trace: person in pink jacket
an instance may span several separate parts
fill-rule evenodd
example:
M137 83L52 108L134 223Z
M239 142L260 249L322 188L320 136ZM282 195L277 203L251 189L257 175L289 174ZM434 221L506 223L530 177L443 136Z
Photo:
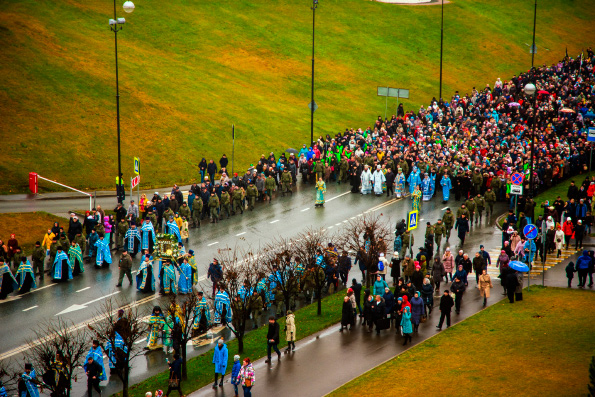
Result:
M446 248L445 254L444 254L442 258L442 262L444 267L445 275L446 282L448 282L448 277L450 274L450 280L452 283L453 279L452 273L454 268L454 258L450 251L450 248Z
M106 241L110 246L111 242L111 236L112 226L111 224L108 216L104 216L104 222L103 222L105 230L105 234L104 241Z

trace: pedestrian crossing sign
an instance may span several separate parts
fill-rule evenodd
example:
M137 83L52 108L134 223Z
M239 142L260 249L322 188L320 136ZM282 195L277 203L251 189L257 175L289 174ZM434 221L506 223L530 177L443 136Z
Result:
M140 173L140 159L136 157L134 157L134 173L137 175L141 174Z
M410 230L416 229L418 224L418 212L420 211L415 210L408 213L408 217L407 228L408 232Z

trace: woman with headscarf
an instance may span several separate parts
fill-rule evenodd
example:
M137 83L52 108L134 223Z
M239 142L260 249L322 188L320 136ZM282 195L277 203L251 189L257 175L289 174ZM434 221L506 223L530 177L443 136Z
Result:
M561 250L563 249L564 245L564 240L565 236L563 231L561 225L557 225L557 229L554 236L555 249L557 250L557 257L559 258L561 254Z
M19 245L18 241L15 234L11 234L9 239L7 242L7 255L9 262L13 257L16 252L17 248Z
M419 291L421 288L423 283L424 275L422 271L421 264L420 266L419 262L415 261L415 270L412 275L411 278L412 283L414 286L416 291Z
M368 326L368 332L372 332L373 324L373 315L372 306L374 302L373 297L370 293L370 289L366 289L365 292L364 299L363 322L364 326Z
M450 274L450 280L452 283L453 279L453 274L452 274L454 267L454 258L452 254L451 253L450 248L446 248L446 250L442 258L442 262L444 269L445 281L448 282L448 277Z
M51 229L51 232L57 237L59 237L60 231L60 227L58 222L54 222L54 224Z
M342 306L341 325L339 332L343 332L343 329L349 326L349 330L352 330L353 326L355 322L353 308L348 296L344 296L344 301Z
M410 307L406 306L403 311L402 316L400 323L402 332L403 333L404 341L403 346L407 345L407 341L412 342L412 337L411 335L413 331L412 326L411 318L412 316Z
M420 296L420 292L416 291L411 301L411 320L413 325L413 329L417 334L419 325L421 321L421 318L424 314L424 305L423 300Z
M458 267L456 272L455 272L454 276L455 280L457 278L462 281L465 285L468 285L468 283L467 279L468 273L464 268L462 264L461 263Z
M421 297L424 303L424 313L431 314L433 307L433 299L434 289L431 280L428 274L424 279L421 291Z

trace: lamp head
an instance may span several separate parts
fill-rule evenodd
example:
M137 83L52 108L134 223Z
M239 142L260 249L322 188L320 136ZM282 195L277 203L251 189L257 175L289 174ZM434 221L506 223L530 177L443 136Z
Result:
M127 1L123 4L123 8L126 13L131 13L134 11L135 7L134 3L131 1Z
M533 83L529 83L525 85L524 89L524 93L527 95L531 96L536 92L536 88L534 84Z

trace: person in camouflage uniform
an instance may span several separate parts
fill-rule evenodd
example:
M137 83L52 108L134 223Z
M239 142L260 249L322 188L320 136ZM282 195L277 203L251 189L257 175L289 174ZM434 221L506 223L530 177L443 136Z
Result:
M228 220L231 215L231 204L230 197L229 193L225 190L224 189L221 193L220 204L220 219L223 219L223 215L226 211L227 215Z
M475 222L476 224L480 223L481 224L483 213L485 206L485 202L483 197L478 193L475 199L476 210L475 211Z
M126 218L121 218L120 222L117 224L116 231L117 231L116 238L116 250L118 250L122 248L124 244L124 239L125 235L129 228L128 221L127 223Z
M241 188L237 187L235 187L232 193L233 205L232 213L234 214L234 215L238 213L238 210L242 215L243 213L242 196L242 192Z
M282 196L285 196L285 193L288 193L293 194L291 185L292 183L292 178L290 173L288 169L286 168L283 173L281 177L281 186Z
M486 212L486 217L489 221L490 216L493 215L493 207L496 201L496 196L494 192L491 188L488 188L485 194L485 196L484 200L487 205L488 208Z
M252 181L250 181L247 191L248 206L251 212L252 211L253 211L256 200L258 196L258 191L256 187L254 185Z
M443 215L442 220L444 225L445 231L446 241L448 241L450 237L451 231L453 228L455 224L455 217L450 208L447 208L445 213Z
M201 198L199 198L194 201L193 205L192 214L192 227L195 228L200 228L201 219L203 210L203 202Z
M443 235L447 234L446 233L446 229L442 221L442 219L438 219L436 224L434 226L434 235L435 241L437 248L436 252L438 253L440 250L441 243Z
M215 193L214 190L211 194L210 199L209 197L208 205L210 212L211 223L217 223L219 219L218 209L220 204L219 199Z

